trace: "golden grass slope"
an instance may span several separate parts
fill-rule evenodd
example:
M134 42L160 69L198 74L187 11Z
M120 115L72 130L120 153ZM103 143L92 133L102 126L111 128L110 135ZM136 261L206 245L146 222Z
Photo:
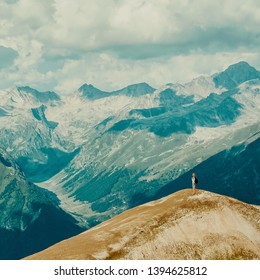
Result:
M260 208L255 206L244 203L232 198L205 191L199 191L193 197L191 189L185 189L161 199L131 209L81 234L59 243L43 251L26 258L29 259L67 259L71 260L80 259L133 259L137 260L150 259L260 259Z

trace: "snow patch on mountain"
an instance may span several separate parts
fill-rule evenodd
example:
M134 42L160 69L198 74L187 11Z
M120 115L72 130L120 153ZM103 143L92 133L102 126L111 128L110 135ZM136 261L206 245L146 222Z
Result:
M178 84L174 84L168 87L178 92L177 93L177 94L182 95L194 95L195 100L196 102L208 96L212 93L220 94L225 91L225 88L216 88L215 84L213 81L212 77L202 76L199 77L194 79L190 82L183 84L185 85Z

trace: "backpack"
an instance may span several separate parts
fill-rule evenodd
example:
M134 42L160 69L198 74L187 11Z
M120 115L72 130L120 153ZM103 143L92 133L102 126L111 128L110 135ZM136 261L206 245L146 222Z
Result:
M198 180L195 176L195 184L198 184Z

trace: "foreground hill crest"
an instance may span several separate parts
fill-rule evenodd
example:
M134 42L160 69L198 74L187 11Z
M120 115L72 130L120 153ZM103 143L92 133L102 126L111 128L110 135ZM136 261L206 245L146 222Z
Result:
M190 189L180 191L159 200L142 205L129 210L77 236L59 243L37 254L28 257L28 259L260 259L260 235L259 208L228 197L205 191L200 191L192 197Z

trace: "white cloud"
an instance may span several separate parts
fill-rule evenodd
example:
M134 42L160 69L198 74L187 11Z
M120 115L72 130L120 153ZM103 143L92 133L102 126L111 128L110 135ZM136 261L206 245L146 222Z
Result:
M21 3L25 2L25 7L29 7L29 3L33 3L35 12L31 19L29 16L28 22L33 19L35 26L42 26L36 30L34 34L38 39L43 41L56 48L67 48L86 51L93 50L111 48L121 46L131 46L141 44L169 44L173 45L181 51L184 45L191 51L194 46L194 42L196 43L195 47L208 45L207 39L212 40L209 33L217 29L221 32L227 28L232 30L234 34L247 32L252 35L259 33L258 28L260 21L259 13L260 7L258 0L250 0L245 3L241 0L217 1L211 2L203 0L192 1L184 0L164 0L158 1L152 0L148 1L142 0L108 0L104 1L98 0L66 0L68 1L59 0L43 2L42 7L31 0L21 0ZM19 7L19 14L16 10L15 14L19 20L26 21L21 15L26 15L21 7ZM42 9L43 15L39 16ZM224 36L219 40L225 40ZM233 48L232 42L228 42ZM46 19L43 23L42 18ZM217 41L218 37L213 39Z
M193 40L194 32L201 29L205 32L210 31L215 28L220 28L232 27L242 32L245 24L251 32L258 31L257 25L260 21L259 17L253 16L259 14L259 10L254 5L257 1L250 1L252 4L250 9L248 4L241 0L233 1L217 1L209 3L208 1L185 1L181 0L169 1L168 0L158 1L153 0L147 1L140 0L122 1L105 1L105 6L103 1L74 1L69 10L66 2L60 0L56 2L56 18L58 18L58 26L67 31L65 41L69 42L82 43L81 47L86 50L94 48L103 48L120 44L125 45L157 43L164 44L162 43L181 44ZM77 37L77 40L69 40L71 35L73 39Z
M254 66L260 68L259 56L260 42L260 2L256 0L221 0L217 1L197 0L105 0L48 0L44 1L26 0L19 1L0 2L0 45L13 49L19 53L8 73L0 73L0 79L6 78L5 84L32 83L41 86L56 86L55 89L64 92L69 92L80 86L84 82L93 83L101 88L109 90L119 88L131 83L145 81L156 87L168 82L183 82L201 74L206 74L221 70L230 64L242 60L246 60Z

